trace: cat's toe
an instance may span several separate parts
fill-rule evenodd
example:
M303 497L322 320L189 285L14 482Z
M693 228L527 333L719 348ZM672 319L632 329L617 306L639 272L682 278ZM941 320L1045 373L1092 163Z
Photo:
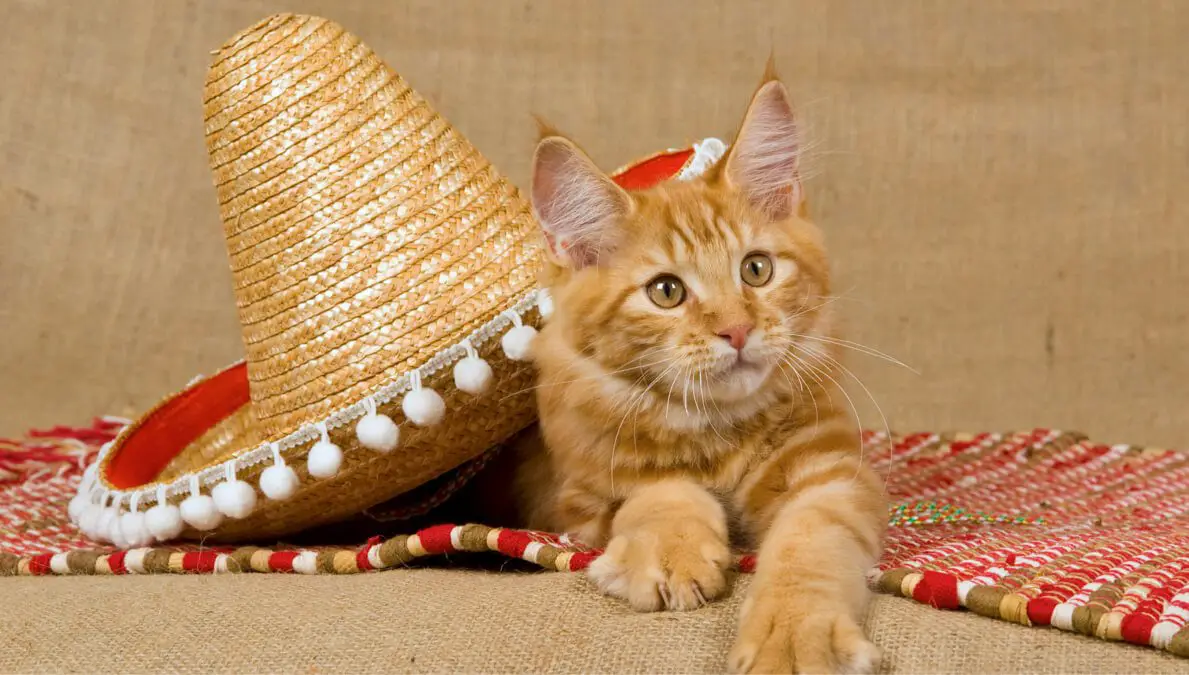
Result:
M684 541L666 541L663 537L640 536L636 537L615 537L601 556L589 565L588 575L603 593L626 600L637 611L657 611L663 609L682 611L695 609L721 596L726 589L726 579L723 571L729 559L729 551L724 544L712 541L694 545Z
M790 598L781 598L779 592L763 596L754 595L744 603L737 640L728 658L728 668L735 673L843 673L870 674L880 669L880 650L867 639L855 619L833 607L792 604Z

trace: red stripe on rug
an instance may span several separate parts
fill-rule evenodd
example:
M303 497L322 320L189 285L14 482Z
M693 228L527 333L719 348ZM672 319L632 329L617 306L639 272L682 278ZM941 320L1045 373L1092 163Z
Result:
M958 579L954 576L939 572L926 570L913 590L913 598L919 602L941 609L957 609L960 605L958 593Z
M423 549L429 554L438 554L456 551L452 543L451 534L455 526L451 524L444 524L429 527L422 530L418 533L418 538Z
M585 569L598 557L599 553L591 552L576 552L571 556L569 563L569 571L574 572L580 571Z
M127 551L118 551L108 556L107 562L112 573L118 575L123 575L128 573L125 563Z
M369 552L371 548L371 544L369 544L360 549L355 556L358 569L362 571L369 571L373 570L369 560Z
M497 540L497 547L500 552L506 555L514 557L521 558L531 540L530 536L525 532L514 530L501 530Z
M219 554L213 551L196 551L184 553L182 563L183 570L190 572L209 573L214 571L217 558Z
M379 545L382 541L382 537L374 536L367 540L366 544L357 552L355 556L357 567L360 571L370 571L374 569L370 562L369 553L373 546Z
M1026 608L1028 617L1031 623L1035 625L1050 625L1053 613L1059 603L1056 599L1045 597L1031 599L1027 604Z
M46 575L51 573L51 564L52 554L44 554L35 556L29 560L29 565L30 573L34 575Z
M1144 614L1133 613L1123 618L1120 627L1121 636L1125 642L1142 645L1149 645L1152 630L1156 623L1156 619Z
M296 551L278 551L270 554L268 564L272 570L282 572L293 572L293 562L300 553Z

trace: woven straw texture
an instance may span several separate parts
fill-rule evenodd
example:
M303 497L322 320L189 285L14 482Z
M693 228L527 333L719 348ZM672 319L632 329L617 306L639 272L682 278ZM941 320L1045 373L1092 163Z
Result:
M221 210L249 366L253 409L265 440L273 440L355 402L457 342L513 304L533 286L536 269L535 228L526 202L449 123L356 37L328 19L279 14L233 37L215 56L207 76L204 105L207 145Z
M277 14L236 35L214 54L204 93L206 141L219 202L246 353L251 402L210 429L177 455L148 490L319 422L427 363L512 307L533 289L539 265L536 228L525 200L449 123L356 37L328 19ZM400 449L386 455L360 448L350 425L331 432L332 440L345 450L345 465L332 480L314 480L297 464L302 487L293 498L261 504L248 518L229 520L211 534L188 530L186 537L225 541L273 537L344 518L417 486L502 441L532 420L531 372L504 357L496 339L478 347L495 372L493 387L478 397L455 390L448 368L424 374L423 383L443 395L448 413L443 423L422 429L405 423L398 400L376 402L404 429ZM269 464L244 462L237 477L253 482ZM103 461L104 471L140 423L121 436ZM280 448L291 459L300 459L316 437L302 449ZM522 318L531 324L540 317L531 311Z
M1092 442L1080 435L1043 430L1010 434L865 436L873 465L888 476L888 489L895 502L885 553L870 577L874 589L945 609L965 608L983 616L1026 625L1048 626L1101 639L1147 645L1189 658L1189 453ZM450 554L489 553L556 571L582 571L598 553L560 536L475 525L442 525L356 547L179 547L123 551L84 549L63 513L81 464L117 427L101 421L93 429L58 429L21 444L9 442L7 462L14 470L0 501L4 529L0 534L0 576L277 572L307 574L347 574L405 567L417 559L449 559ZM739 553L734 569L747 574L754 566L753 555Z

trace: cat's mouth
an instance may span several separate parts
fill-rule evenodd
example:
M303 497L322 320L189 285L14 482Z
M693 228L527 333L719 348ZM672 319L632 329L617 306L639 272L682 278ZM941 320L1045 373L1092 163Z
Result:
M720 371L719 376L723 378L728 378L751 374L756 375L763 373L769 368L766 364L752 360L748 360L740 356Z
M772 366L766 359L760 358L742 352L736 356L723 359L712 374L719 396L726 399L732 399L752 394L762 386L771 372Z
M733 350L731 354L721 356L716 364L714 376L723 377L730 377L740 373L745 373L749 372L756 373L767 370L770 366L768 360L759 349L746 349L737 351Z

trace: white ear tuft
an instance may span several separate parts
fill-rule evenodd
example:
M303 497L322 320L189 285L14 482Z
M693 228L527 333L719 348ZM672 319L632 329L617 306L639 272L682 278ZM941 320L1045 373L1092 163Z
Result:
M785 86L777 80L770 80L760 87L752 99L735 142L731 147L725 166L726 178L745 193L752 204L774 221L783 220L796 212L802 198L798 172L801 151L793 108Z
M571 142L557 135L543 139L539 144L534 157L531 194L534 212L544 231L546 240L555 256L562 262L577 268L597 264L601 255L614 248L617 224L630 210L631 201L628 195L597 168L591 160Z

